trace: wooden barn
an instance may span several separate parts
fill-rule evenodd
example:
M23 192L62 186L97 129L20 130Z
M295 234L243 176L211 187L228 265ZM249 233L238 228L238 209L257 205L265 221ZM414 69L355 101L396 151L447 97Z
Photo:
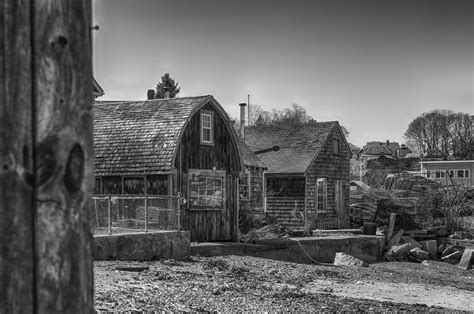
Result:
M245 131L245 143L255 152L268 150L258 155L267 167L264 177L265 195L265 210L267 214L276 217L280 223L290 228L300 229L310 220L324 220L337 222L339 218L344 219L349 202L349 184L351 151L340 126L338 122L314 122L298 125L264 125L247 127ZM278 146L280 150L274 151L267 148Z
M208 96L148 100L135 102L101 103L94 105L94 133L96 194L129 194L182 196L183 200L181 221L184 229L191 231L191 241L230 240L238 240L239 176L244 168L236 133L227 115L222 107L213 96Z

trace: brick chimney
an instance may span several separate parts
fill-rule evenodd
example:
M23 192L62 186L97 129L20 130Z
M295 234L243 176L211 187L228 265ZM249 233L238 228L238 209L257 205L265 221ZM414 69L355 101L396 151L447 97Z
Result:
M151 100L155 98L155 91L152 89L148 89L147 92L147 100Z
M240 109L240 132L242 139L246 140L245 139L245 108L247 104L245 103L239 103Z

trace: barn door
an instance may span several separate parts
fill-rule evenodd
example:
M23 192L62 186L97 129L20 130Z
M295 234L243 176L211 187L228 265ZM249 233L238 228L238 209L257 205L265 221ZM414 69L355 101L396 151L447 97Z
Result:
M336 211L339 216L343 215L343 209L344 204L343 193L342 180L336 180L335 183L335 207Z

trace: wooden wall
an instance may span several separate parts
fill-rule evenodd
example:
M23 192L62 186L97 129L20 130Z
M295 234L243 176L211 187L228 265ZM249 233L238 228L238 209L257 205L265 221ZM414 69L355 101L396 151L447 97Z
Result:
M92 242L86 206L92 192L93 176L92 120L89 110L92 103L91 22L91 4L89 0L66 1L29 1L5 0L0 5L0 35L2 43L0 57L1 76L0 83L0 284L0 313L93 313L93 287Z
M238 220L238 179L241 168L241 162L235 139L218 112L211 104L207 104L202 109L214 113L214 145L201 145L200 140L200 112L196 113L191 119L183 134L176 159L174 164L178 172L178 184L184 197L188 199L182 218L182 224L186 230L191 230L191 241L238 240L238 230L237 226ZM224 210L190 210L188 190L189 169L213 169L226 171L226 205Z
M350 160L350 152L348 148L344 143L343 136L339 129L335 128L328 137L328 140L316 159L312 163L307 172L307 195L306 193L308 219L317 217L333 217L337 216L335 209L335 180L342 180L342 184L344 200L344 210L349 206ZM327 178L327 213L316 213L316 182L317 178ZM340 154L333 154L333 138L339 139L340 145Z
M267 203L267 209L266 213L270 216L276 218L278 223L285 227L289 229L302 229L304 225L304 197L267 197L266 201Z
M265 194L264 185L264 176L263 169L259 168L251 167L246 167L246 170L250 176L250 183L249 190L250 198L239 198L240 212L243 213L257 213L264 214L263 199Z

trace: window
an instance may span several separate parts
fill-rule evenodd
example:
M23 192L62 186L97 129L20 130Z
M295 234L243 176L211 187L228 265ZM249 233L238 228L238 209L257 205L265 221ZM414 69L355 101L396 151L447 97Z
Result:
M168 195L169 191L169 186L168 175L151 175L147 176L147 194L150 195Z
M457 177L460 178L464 178L465 171L463 170L457 170Z
M469 178L470 176L470 171L468 170L464 170L464 176L465 178Z
M211 112L201 112L201 144L208 144L212 145L213 143L213 113Z
M145 194L145 188L144 177L127 177L123 179L124 185L124 194Z
M336 154L340 154L340 143L339 139L333 139L333 153Z
M250 197L250 174L249 172L245 172L239 179L239 194L241 199L249 199Z
M94 192L92 193L96 194L100 194L101 188L100 190L101 186L100 185L101 181L100 176L98 179L97 176L94 180Z
M436 178L444 178L445 176L445 172L441 170L436 170L435 175Z
M122 178L119 176L111 176L107 177L103 177L102 180L102 193L105 194L122 194Z
M454 170L449 170L449 176L452 178L454 178L455 174Z
M318 178L317 181L317 211L326 211L327 209L327 179L325 178Z
M431 173L428 169L426 172L426 178L431 178Z
M191 210L213 210L224 209L226 200L225 187L225 178L226 174L225 170L211 170L189 169L189 205Z

